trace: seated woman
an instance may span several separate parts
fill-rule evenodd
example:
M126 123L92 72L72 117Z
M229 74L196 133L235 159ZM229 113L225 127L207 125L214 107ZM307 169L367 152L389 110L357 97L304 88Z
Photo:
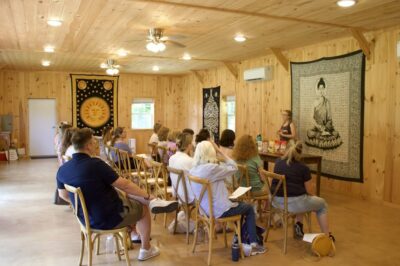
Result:
M58 128L58 131L55 138L55 147L57 154L59 165L60 166L64 163L63 160L62 155L63 155L61 150L62 148L62 142L65 132L67 129L72 127L71 125L65 122L61 122Z
M178 136L178 135L182 134L180 133L182 132L178 131L174 130L176 131L172 131L168 134L167 141L167 145L168 151L167 149L168 160L177 150L176 140Z
M74 128L70 127L72 128L67 128L64 133L64 135L61 144L61 154L71 159L73 154L77 152L76 151L73 146L72 143L72 136L75 131L76 133L77 128ZM65 163L64 157L63 159L63 163Z
M113 131L113 136L111 140L111 146L119 149L128 152L130 158L130 162L131 168L135 169L135 163L132 157L132 151L126 141L127 134L125 128L123 127L118 127ZM112 158L113 158L114 162L118 162L118 158L115 154L111 154Z
M312 189L310 169L306 165L301 162L302 146L301 142L290 141L283 157L277 160L275 164L274 172L278 174L285 175L286 180L288 203L288 211L299 214L296 218L297 222L294 226L294 230L296 237L300 238L304 235L303 230L303 213L310 212L316 212L318 221L322 232L334 239L329 231L327 211L327 204L324 199L313 195ZM281 187L277 194L276 200L274 203L279 205L282 209L284 202L283 190ZM272 189L273 191L277 182L272 182Z
M229 129L226 129L222 132L221 137L219 142L220 148L220 149L223 153L229 157L232 157L232 152L234 145L235 137L235 133L234 131Z
M153 143L158 143L159 139L158 138L158 132L162 126L161 123L155 123L153 127L153 132L150 138L148 143L150 144Z
M233 150L232 156L238 163L243 164L247 166L249 178L250 185L252 188L250 193L254 196L262 196L268 194L268 185L260 175L260 171L258 171L263 169L263 163L261 159L258 154L258 149L255 140L252 136L248 135L244 135L238 139L235 146ZM246 186L246 180L242 180L241 186ZM241 173L237 173L236 176L238 179Z
M158 146L164 147L167 148L168 144L167 140L170 129L164 126L160 128L157 135L158 135ZM158 155L160 159L162 162L167 164L168 162L168 155L166 154L164 154L164 150L160 149L158 149Z
M193 146L192 144L193 136L187 133L183 133L177 136L176 145L178 149L175 154L170 157L169 162L169 166L178 170L183 170L186 176L193 166L194 160L191 156L193 152ZM188 203L194 202L194 195L188 179L186 179L186 184L188 195ZM171 173L170 176L172 185L175 187L177 183L178 176ZM179 185L178 192L181 199L185 199L184 191L182 185Z
M231 176L238 170L235 162L230 158L221 152L221 151L217 145L208 141L203 141L197 145L194 157L194 167L189 171L190 175L207 179L211 182L213 201L214 217L219 218L228 217L236 215L243 215L246 220L246 228L249 234L250 241L252 248L252 255L265 253L265 248L257 243L256 226L255 213L252 205L242 202L236 203L229 201L229 194L225 185L224 181L226 177ZM192 183L192 190L198 199L201 191L201 185ZM207 197L201 203L202 208L209 216L209 207ZM217 154L222 157L224 163L220 164L218 163Z

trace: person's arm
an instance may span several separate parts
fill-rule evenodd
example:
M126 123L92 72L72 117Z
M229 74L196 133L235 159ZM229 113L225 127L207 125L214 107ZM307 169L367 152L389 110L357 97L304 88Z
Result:
M118 177L117 180L112 183L112 187L113 186L123 191L129 195L140 197L142 197L146 200L150 200L154 198L154 197L149 194L144 190L138 187L137 185L130 181L121 177Z
M311 180L307 181L304 183L306 191L308 195L313 196L314 194L314 190L313 185Z
M296 137L296 129L293 123L291 123L290 126L291 130L291 134L288 134L280 133L280 136L288 138L293 139Z

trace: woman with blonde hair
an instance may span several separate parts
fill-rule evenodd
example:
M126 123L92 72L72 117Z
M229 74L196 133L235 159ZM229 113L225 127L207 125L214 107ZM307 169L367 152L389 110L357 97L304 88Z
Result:
M279 131L278 130L278 134L279 136L281 141L285 141L294 140L296 139L296 128L293 122L292 121L292 111L290 110L283 110L282 112L282 116L283 122Z
M288 203L288 211L299 215L296 216L296 223L294 227L295 236L299 238L303 238L303 214L310 211L315 212L322 232L334 239L329 230L327 211L327 204L324 199L314 195L312 189L310 169L306 165L302 163L302 151L303 147L301 142L291 140L282 158L278 159L275 164L274 172L285 176L286 180ZM276 204L283 209L284 199L282 186L277 193L276 201L272 204ZM272 182L272 189L273 191L278 182Z
M194 156L194 167L189 171L190 175L210 180L213 200L212 204L215 218L235 216L236 215L243 215L246 221L245 223L252 249L252 255L260 254L266 252L265 248L257 243L256 226L256 222L255 213L252 205L242 202L231 202L229 199L229 194L224 181L228 177L232 176L238 169L236 163L230 158L223 153L215 143L208 141L203 141L197 144ZM192 183L192 188L197 200L200 196L202 186L199 184ZM207 197L204 197L200 205L207 215L209 215L209 205ZM216 154L221 157L224 162L220 164Z
M63 138L61 144L61 154L70 158L72 158L72 155L77 152L76 151L73 146L72 143L72 136L75 131L76 133L77 128L74 128L70 127L65 130ZM65 163L64 158L63 159L63 163Z
M232 157L236 160L237 163L243 164L247 166L249 178L250 185L252 188L250 193L254 196L262 196L268 194L268 186L261 176L259 171L263 169L263 162L258 154L258 148L254 138L249 135L244 135L237 140L234 148L232 153ZM243 179L240 185L243 186L247 186L246 182L247 181ZM241 173L237 173L236 176L238 179Z

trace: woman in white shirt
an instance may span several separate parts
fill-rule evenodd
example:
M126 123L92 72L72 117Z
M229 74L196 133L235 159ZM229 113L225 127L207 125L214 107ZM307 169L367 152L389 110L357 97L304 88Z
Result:
M230 202L228 191L225 185L224 180L236 173L238 169L236 163L230 158L221 152L217 145L208 141L203 141L197 144L194 159L194 167L189 171L190 175L208 179L211 183L213 201L214 217L219 218L228 217L236 215L243 215L246 220L246 228L248 232L252 249L252 255L265 253L266 249L257 243L256 226L255 213L252 205L242 202L236 203ZM197 198L199 198L201 191L201 185L192 183L192 189ZM209 215L208 197L204 197L201 203L202 209ZM224 163L218 164L217 153L224 161Z
M158 141L158 136L157 134L159 130L162 126L160 123L155 123L153 127L153 132L150 138L148 143L150 144L154 143L158 143L159 139Z
M188 133L183 133L177 136L176 143L178 149L175 154L170 157L169 162L169 166L179 170L183 170L185 176L187 176L194 163L194 159L189 155L192 155L193 149L192 141L194 137ZM188 201L189 204L193 202L195 198L188 179L186 177L186 182ZM172 185L175 187L177 183L178 177L176 174L171 173L170 176ZM185 199L184 191L182 185L179 185L178 189L178 193L181 199ZM172 192L175 193L175 191Z

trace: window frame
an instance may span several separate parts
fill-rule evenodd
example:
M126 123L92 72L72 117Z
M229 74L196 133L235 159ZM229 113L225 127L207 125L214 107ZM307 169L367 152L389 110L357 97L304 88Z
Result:
M226 96L225 100L226 108L226 128L231 130L236 131L236 97L233 95L229 95L231 96ZM234 112L232 113L228 112L228 104L233 102L234 107ZM231 128L229 126L229 119L231 116L231 119L233 115L234 126L235 127Z
M131 129L134 130L153 130L153 128L155 120L155 102L156 102L154 98L134 98L131 103ZM135 122L134 120L135 114L140 114L138 113L134 113L133 110L134 104L147 104L145 103L150 103L153 105L152 115L151 117L152 121L150 121L149 127L141 128L139 128L135 127Z

